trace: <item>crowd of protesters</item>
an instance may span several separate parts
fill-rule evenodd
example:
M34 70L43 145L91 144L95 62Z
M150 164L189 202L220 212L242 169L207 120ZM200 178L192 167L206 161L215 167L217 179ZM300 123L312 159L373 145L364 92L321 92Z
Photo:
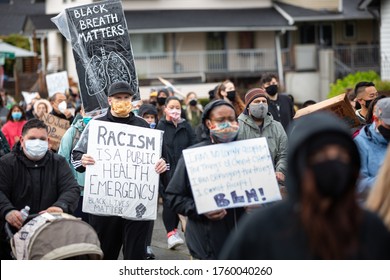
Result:
M95 159L87 153L87 140L80 140L81 134L88 139L88 123L93 119L130 125L129 130L136 126L164 131L162 145L162 158L156 162L155 171L160 177L159 191L168 249L172 250L186 243L192 259L390 259L390 186L387 174L390 167L390 152L387 147L390 140L390 97L379 95L372 81L362 81L346 93L361 125L351 130L343 120L328 112L312 113L293 120L296 109L292 98L282 92L277 75L268 73L261 75L258 86L240 94L231 80L222 81L209 92L209 100L203 107L195 91L179 98L169 86L153 90L147 100L132 100L137 94L124 82L113 83L108 90L108 109L100 114L85 112L76 92L56 93L47 100L38 95L28 104L17 104L4 89L0 89L0 229L1 259L10 259L10 249L4 230L5 222L19 230L22 225L21 209L28 204L34 213L49 212L67 212L91 224L99 236L105 259L117 259L122 249L124 259L153 259L157 257L151 248L153 221L130 220L117 216L102 216L84 213L82 209L86 167L95 163ZM282 200L262 207L245 207L224 209L198 214L182 152L189 147L201 147L261 137L266 138ZM47 127L42 120L43 114L51 114L69 122L69 128L63 136L58 151L50 148ZM308 100L302 107L310 106L316 101Z

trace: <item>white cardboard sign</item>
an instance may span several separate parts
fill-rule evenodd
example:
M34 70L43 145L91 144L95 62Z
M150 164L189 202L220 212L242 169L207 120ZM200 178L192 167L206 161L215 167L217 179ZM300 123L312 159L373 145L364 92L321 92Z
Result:
M235 141L230 143L218 144L184 150L183 154L197 210L199 214L219 209L240 207L257 204L261 204L274 201L281 200L281 196L276 179L273 165L267 143L265 138L256 138L254 139Z
M155 171L155 165L161 155L162 131L117 123L91 120L89 124L88 147L88 152L95 160L96 164L87 166L84 192L83 211L97 215L119 216L134 220L155 220L157 216L157 205L159 182L159 176Z
M66 92L69 88L69 84L68 75L67 71L63 71L61 72L49 74L46 75L46 81L48 92L49 97L53 96L55 93L60 92L64 94L66 93Z

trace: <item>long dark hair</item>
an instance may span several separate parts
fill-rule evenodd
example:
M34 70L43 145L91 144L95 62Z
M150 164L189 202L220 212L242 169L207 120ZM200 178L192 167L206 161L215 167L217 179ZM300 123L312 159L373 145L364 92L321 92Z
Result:
M351 185L344 194L336 198L322 195L317 189L315 185L314 180L310 180L310 176L313 176L310 171L306 171L304 175L305 180L302 180L302 187L300 209L300 220L307 235L309 243L310 250L314 256L323 259L349 259L355 256L358 249L359 241L359 226L361 222L362 211L357 204L354 185L357 181L350 181ZM359 170L354 170L354 178L357 178Z
M10 109L7 115L7 119L6 120L8 121L13 120L12 117L12 112L15 107L19 108L20 112L21 110L22 116L19 121L27 120L26 119L25 110L20 105L16 104L14 104Z

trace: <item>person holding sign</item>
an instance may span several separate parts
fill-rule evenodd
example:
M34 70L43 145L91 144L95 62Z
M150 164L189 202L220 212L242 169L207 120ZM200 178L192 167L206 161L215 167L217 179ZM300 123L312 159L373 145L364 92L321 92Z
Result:
M246 216L239 225L238 230L229 237L219 258L236 260L241 259L264 260L279 259L296 259L300 260L319 259L390 259L390 233L379 218L374 214L359 207L356 197L356 183L359 176L360 164L359 151L351 136L349 128L335 116L327 112L317 112L302 117L295 121L289 131L288 173L286 177L286 182L289 194L289 199Z
M281 123L274 120L272 116L268 111L268 99L265 91L259 88L255 88L248 91L245 96L245 108L243 113L238 117L239 127L238 140L257 138L262 137L266 138L271 155L273 163L275 167L275 175L280 185L284 185L285 176L287 169L287 136Z
M96 231L99 237L104 255L104 259L117 260L120 250L123 244L123 255L124 259L145 259L147 238L147 234L151 221L147 220L135 220L125 219L119 216L101 216L90 214L90 223ZM136 116L132 113L132 100L135 94L128 83L121 81L112 84L109 89L108 94L108 103L110 106L105 115L96 118L96 120L134 126L149 128L149 124L141 118ZM78 143L72 153L72 162L77 172L85 172L86 166L95 164L95 160L92 156L87 154L88 146L89 124L85 129ZM159 159L155 165L155 171L160 174L166 171L167 167L164 159ZM126 176L122 171L121 176Z
M191 256L196 259L216 259L228 235L236 226L239 219L244 212L244 208L222 209L208 212L200 215L198 214L188 175L186 165L182 156L177 164L176 170L166 190L166 198L170 206L175 212L188 217L185 235L187 245L190 251ZM238 124L236 118L235 110L232 104L224 100L220 99L209 103L205 108L202 117L202 123L209 138L200 143L196 144L192 148L199 147L221 143L227 143L236 140L238 132Z
M40 120L36 119L32 119L25 124L22 130L22 136L12 151L8 154L0 158L0 224L2 231L5 220L12 226L18 229L22 226L22 217L20 212L26 205L30 207L30 213L35 214L46 211L49 212L60 212L73 213L77 206L80 194L79 187L71 171L69 166L64 158L54 153L48 149L48 127ZM1 232L1 253L2 257L10 257L9 252L5 238L5 232Z

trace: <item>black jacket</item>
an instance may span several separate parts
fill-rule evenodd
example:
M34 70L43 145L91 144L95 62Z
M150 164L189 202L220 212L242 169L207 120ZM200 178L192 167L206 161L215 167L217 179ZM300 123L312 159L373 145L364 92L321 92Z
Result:
M190 124L186 120L178 124L177 127L170 121L168 121L164 118L160 120L156 128L157 129L164 131L163 138L163 143L164 157L166 161L170 168L166 173L163 182L165 188L173 175L176 168L178 162L182 154L182 151L190 146L194 145L196 141L196 136Z
M17 143L11 152L0 159L0 211L1 219L4 219L6 214L13 209L19 210L23 208L27 205L30 207L30 214L35 214L52 206L56 206L62 208L64 212L71 213L76 209L80 194L80 188L75 179L65 158L49 150L44 157L44 158L36 162L29 160L25 155L19 143Z
M319 113L302 117L298 126L298 121L292 125L289 137L288 171L286 178L286 185L288 190L289 198L270 207L263 208L243 219L237 232L230 236L220 256L221 259L319 259L311 251L307 235L300 220L299 214L301 185L304 179L302 176L307 156L306 152L313 139L324 139L331 133L338 136L350 145L349 154L352 159L351 164L358 172L360 164L358 151L347 127L340 124L341 120L324 113ZM390 259L390 235L383 223L375 214L362 210L359 228L356 233L358 241L357 251L349 256L350 259ZM334 232L335 236L340 233ZM351 187L356 187L352 183Z
M293 102L292 101L288 96L282 94L278 94L277 100L273 101L274 100L269 100L269 104L268 109L269 111L272 115L274 120L278 121L282 124L283 128L287 131L287 128L290 123L295 115Z
M221 220L217 221L211 221L202 214L198 215L187 172L183 156L179 161L175 172L166 190L166 194L169 205L175 212L183 215L188 216L188 220L185 233L186 242L192 256L198 259L216 259L229 234L236 226L239 219L244 212L243 208L227 209L228 214ZM193 148L211 145L210 139L193 146Z

